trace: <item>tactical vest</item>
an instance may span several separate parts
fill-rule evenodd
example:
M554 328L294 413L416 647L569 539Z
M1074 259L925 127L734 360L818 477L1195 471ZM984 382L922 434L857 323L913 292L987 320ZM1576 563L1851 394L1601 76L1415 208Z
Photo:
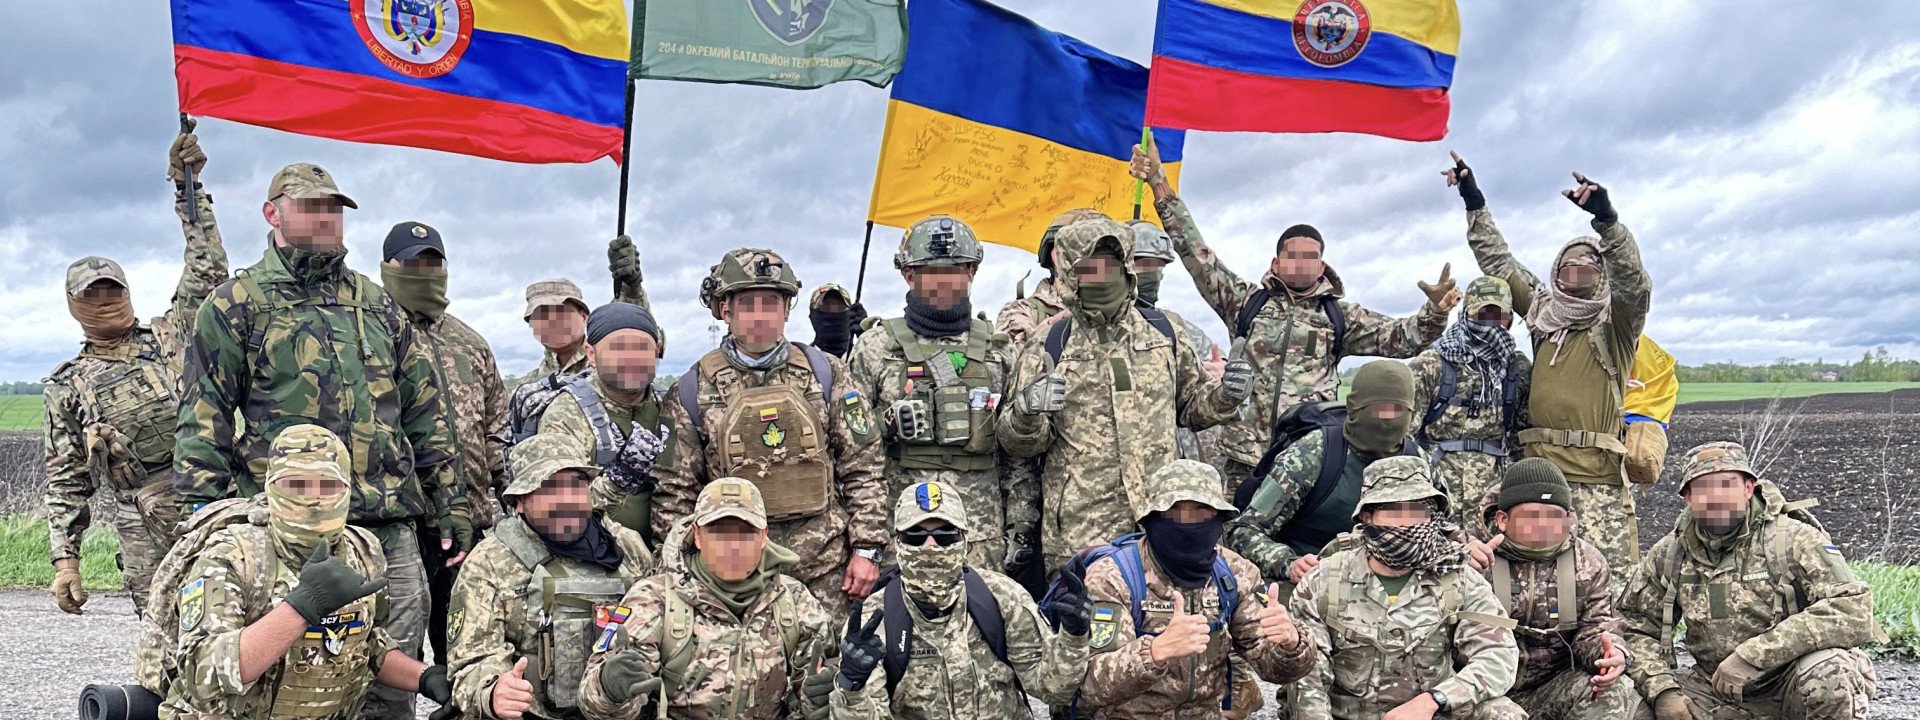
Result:
M661 660L662 698L656 703L660 718L666 718L666 698L675 696L684 688L701 686L715 669L706 663L697 668L693 667L695 619L693 608L680 589L668 587L665 592L664 618L659 627L657 642ZM780 593L772 603L771 618L750 615L742 619L740 629L729 631L729 635L738 638L758 636L752 626L769 621L777 627L781 637L783 656L790 669L803 666L812 671L797 654L801 645L800 611L792 592L780 590L770 577L768 592ZM730 664L719 669L723 672L732 672Z
M146 331L136 331L138 338L126 341L139 344L136 351L130 346L118 352L82 352L80 358L94 358L109 361L97 372L81 376L73 371L71 361L54 371L51 381L71 387L80 409L80 420L90 473L95 480L121 491L135 491L153 474L169 474L172 466L174 431L179 412L178 375L160 360L157 348Z
M718 437L706 438L719 444L719 462L713 477L732 476L751 480L762 493L768 520L776 523L824 514L833 501L834 466L826 435L826 418L813 411L806 387L784 382L776 384L742 388L722 399ZM725 383L739 373L720 351L704 356L697 366L698 382L711 388ZM810 346L794 342L787 361L817 378L832 373L825 357ZM692 413L693 422L704 429L704 413ZM824 397L828 382L823 382L823 404L829 399Z
M986 405L994 382L989 364L993 326L983 320L973 319L967 335L963 367L956 370L949 346L934 343L912 331L903 317L882 321L906 361L895 378L903 397L888 410L887 423L894 437L887 447L888 456L905 469L969 471L992 470L996 465L993 413Z
M289 648L283 660L284 668L280 674L270 716L274 718L335 718L345 709L359 707L373 682L370 640L375 624L375 596L370 595L349 603L308 628ZM375 546L371 551L377 556L379 549Z
M583 370L572 374L550 374L525 382L514 388L509 404L508 439L510 444L521 442L537 433L541 419L552 402L574 382L588 380L591 376L591 370Z
M517 515L498 524L494 533L522 566L533 571L522 596L525 608L539 608L539 632L529 660L529 677L538 678L533 690L551 708L576 708L579 703L578 689L590 654L608 625L627 613L618 603L637 578L622 568L611 572L597 565L554 557Z

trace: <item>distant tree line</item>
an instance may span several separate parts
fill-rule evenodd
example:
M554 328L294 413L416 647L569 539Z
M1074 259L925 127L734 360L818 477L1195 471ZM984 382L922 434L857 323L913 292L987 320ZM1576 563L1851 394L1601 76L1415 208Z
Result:
M1833 363L1822 360L1804 361L1784 357L1766 365L1741 365L1728 362L1714 363L1697 366L1680 366L1677 371L1681 383L1770 382L1920 382L1920 360L1893 358L1884 346L1863 354L1859 360L1849 363Z
M0 396L42 395L45 387L45 383L37 382L16 381L14 382L0 383Z

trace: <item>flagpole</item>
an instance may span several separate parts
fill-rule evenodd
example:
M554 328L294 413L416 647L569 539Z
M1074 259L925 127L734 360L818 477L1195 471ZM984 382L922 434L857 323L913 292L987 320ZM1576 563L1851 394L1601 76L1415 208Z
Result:
M867 264L874 224L871 220L866 222L865 235L861 257L854 301L857 304L861 302L864 286L864 277Z
M195 185L197 180L195 170L190 166L182 166L184 191L182 195L185 202L189 224L198 227L200 223L200 218ZM184 134L189 132L194 128L189 115L184 112L179 113L180 132Z
M636 83L630 76L625 83L625 105L618 194L617 229L616 236L623 236L627 235L627 217L630 177L630 171L633 161L631 154L632 140L632 129L635 100Z
M1140 220L1142 216L1142 206L1144 197L1145 179L1136 180L1135 195L1133 205L1133 220ZM1152 142L1151 127L1143 125L1140 147L1143 152L1147 152L1150 148Z

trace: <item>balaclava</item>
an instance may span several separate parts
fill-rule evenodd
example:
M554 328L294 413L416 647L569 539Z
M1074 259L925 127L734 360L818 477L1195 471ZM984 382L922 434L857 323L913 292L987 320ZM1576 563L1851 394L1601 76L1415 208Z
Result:
M284 429L273 441L266 488L270 534L282 558L292 563L302 563L323 543L330 543L344 532L350 505L349 480L344 468L352 463L347 450L335 434L318 425L298 425ZM286 477L332 477L341 483L339 492L316 496L302 495L284 487L280 481Z
M1342 433L1351 447L1365 457L1377 459L1398 453L1412 428L1413 380L1411 372L1405 364L1390 360L1380 360L1363 365L1356 373L1346 401L1347 417ZM1404 409L1395 420L1381 420L1365 410L1374 404L1398 404Z

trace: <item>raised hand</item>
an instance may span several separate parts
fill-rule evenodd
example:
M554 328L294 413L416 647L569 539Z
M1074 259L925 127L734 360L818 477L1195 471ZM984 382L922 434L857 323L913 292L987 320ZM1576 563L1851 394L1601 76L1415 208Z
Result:
M1260 636L1264 642L1284 648L1296 648L1300 641L1300 635L1297 627L1283 604L1277 601L1280 595L1277 583L1269 583L1265 596L1267 604L1261 611L1259 617Z
M1618 216L1610 201L1607 189L1578 172L1573 172L1572 176L1577 182L1576 188L1562 191L1562 195L1581 208L1593 215L1596 222L1607 226L1618 221Z
M1130 165L1129 172L1135 179L1144 181L1151 185L1165 184L1167 180L1156 144L1151 143L1144 149L1139 145L1135 145Z
M1428 283L1424 281L1417 281L1418 288L1427 296L1429 303L1435 306L1443 313L1449 312L1461 302L1463 295L1459 290L1456 282L1451 275L1451 262L1444 264L1439 280L1435 283Z
M1211 634L1207 618L1198 614L1187 614L1184 595L1176 594L1173 600L1173 617L1159 635L1153 638L1150 645L1150 655L1153 662L1160 665L1181 658L1198 656L1205 652L1211 640Z
M508 720L519 718L531 708L533 686L524 678L527 662L524 657L517 660L511 669L497 678L491 693L492 716Z
M1456 188L1462 199L1468 212L1483 209L1486 205L1485 197L1477 185L1477 178L1456 152L1449 152L1455 166L1441 173L1446 178L1448 186Z
M186 182L189 174L197 176L206 163L207 157L199 145L194 129L197 124L197 119L190 117L184 117L180 132L169 147L169 161L168 178L177 183Z
M883 613L875 612L863 626L860 622L861 607L856 605L849 614L847 633L840 646L841 655L839 673L836 681L839 687L849 692L857 692L864 688L873 671L880 663L884 653L884 646L878 634L878 629L883 619Z
M1065 584L1064 590L1053 597L1048 609L1050 615L1056 618L1063 632L1076 637L1085 637L1089 634L1092 615L1092 608L1083 580L1072 573L1062 573L1060 577Z
M297 611L311 625L319 625L322 620L350 602L378 591L387 585L387 578L369 579L354 570L343 557L332 557L330 544L322 542L302 568L297 586L286 595L285 603Z
M1505 540L1504 534L1497 534L1485 543L1470 539L1467 543L1468 562L1473 569L1480 572L1485 572L1492 564L1493 553Z

